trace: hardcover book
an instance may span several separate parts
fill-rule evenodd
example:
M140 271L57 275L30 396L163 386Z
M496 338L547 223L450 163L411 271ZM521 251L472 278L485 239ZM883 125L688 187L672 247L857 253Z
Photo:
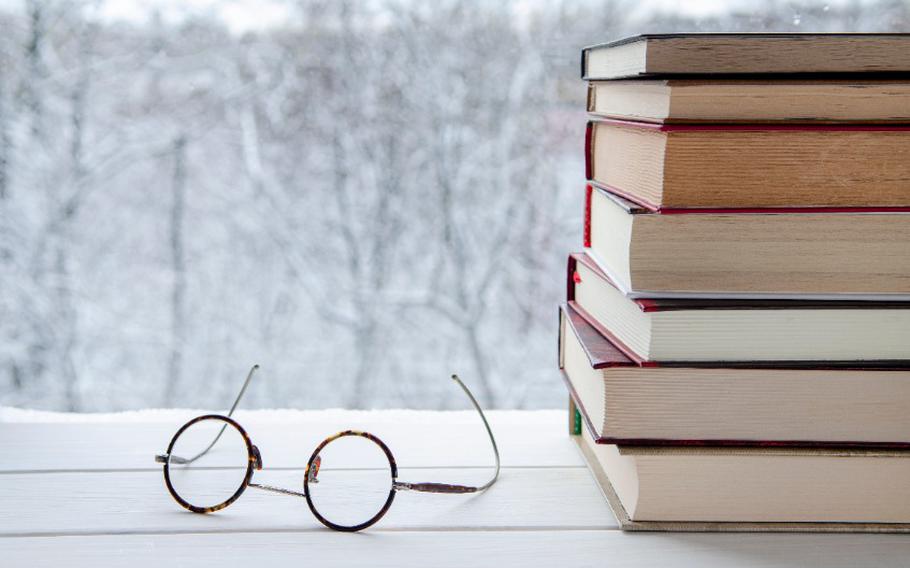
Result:
M851 301L691 298L629 298L588 254L573 254L568 258L567 299L573 307L627 356L637 363L654 362L688 364L705 363L746 366L801 366L814 369L819 365L862 368L902 366L910 357L910 301Z
M589 123L586 135L586 174L588 179L649 209L837 207L857 208L910 206L910 125L874 124L661 124L605 119Z
M896 33L678 33L674 34L646 34L584 48L581 57L581 74L583 79L598 80L648 76L776 74L870 74L910 72L910 35Z
M652 79L647 80L597 81L588 84L587 110L590 114L611 118L658 123L752 123L769 122L810 123L910 123L910 82L897 80L791 79L764 80L758 79Z
M910 484L905 482L910 472L910 451L867 450L633 447L597 444L585 427L578 433L570 432L623 530L637 531L736 532L853 532L910 533ZM575 412L570 402L570 423Z
M747 210L655 211L644 208L600 188L589 186L586 211L587 243L603 269L626 291L642 296L662 296L685 295L827 299L852 298L884 300L898 298L907 299L910 288L910 211L903 209L845 210Z
M813 368L766 368L730 367L722 362L688 366L650 364L634 361L596 330L571 304L560 308L560 340L559 361L563 376L583 419L596 442L626 445L656 445L848 447L910 448L910 365L891 368L848 369L828 368L822 363Z

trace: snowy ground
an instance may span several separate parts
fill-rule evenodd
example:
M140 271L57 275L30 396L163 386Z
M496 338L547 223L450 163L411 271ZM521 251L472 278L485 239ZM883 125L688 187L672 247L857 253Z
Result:
M385 422L397 421L418 423L426 421L441 423L457 424L478 421L477 413L471 410L443 411L409 410L405 409L356 411L340 409L310 410L278 409L260 409L256 410L237 410L233 416L240 422L274 423L331 422L346 419L356 422L365 420ZM0 423L181 423L201 414L225 412L223 410L201 409L154 409L109 413L69 413L33 410L10 407L0 407ZM548 422L555 416L564 416L566 411L562 409L526 411L501 410L485 411L488 418L502 424L517 424L538 419L542 422Z

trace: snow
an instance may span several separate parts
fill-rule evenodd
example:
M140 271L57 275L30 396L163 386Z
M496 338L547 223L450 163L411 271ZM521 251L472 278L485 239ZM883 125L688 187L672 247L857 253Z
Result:
M405 409L367 410L326 409L320 410L269 409L237 410L233 416L242 423L250 422L287 424L296 423L328 423L348 421L357 422L393 422L455 424L474 423L478 422L477 413L471 410L445 411L430 411ZM225 410L199 409L153 409L108 413L69 413L17 408L0 406L0 423L158 423L179 424L199 415L211 413L223 413ZM496 410L486 412L487 418L501 424L547 423L565 418L565 409L532 411Z

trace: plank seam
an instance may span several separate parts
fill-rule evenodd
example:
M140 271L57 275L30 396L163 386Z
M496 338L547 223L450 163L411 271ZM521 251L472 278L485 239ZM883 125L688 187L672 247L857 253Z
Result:
M37 532L0 533L0 539L31 538L114 536L157 536L180 535L261 534L293 534L322 533L330 531L322 526L302 529L291 528L281 529L260 529L190 530L84 531ZM404 533L461 532L565 532L588 531L617 531L622 530L617 526L602 526L568 525L570 526L500 527L477 527L463 526L441 527L413 527L371 528L370 532Z
M35 469L13 470L0 470L0 475L62 474L79 473L137 473L160 472L161 466L146 468L103 468L81 469ZM476 470L491 469L495 466L412 466L400 468L400 471L421 470ZM535 465L513 466L502 466L503 470L509 469L516 470L545 469L585 469L583 464L576 465ZM305 471L305 465L298 466L274 467L266 467L262 469L263 472L272 471ZM377 468L331 468L340 471L366 471Z

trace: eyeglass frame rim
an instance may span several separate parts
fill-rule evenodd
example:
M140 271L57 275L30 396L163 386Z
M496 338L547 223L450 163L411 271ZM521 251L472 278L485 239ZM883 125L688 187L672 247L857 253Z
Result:
M328 437L317 446L307 463L304 478L304 492L300 493L289 489L252 483L253 469L262 470L261 454L241 425L231 417L259 366L252 366L237 397L227 415L207 414L195 417L179 428L170 441L166 454L155 456L155 460L163 464L163 471L167 488L172 497L182 506L191 512L203 514L219 511L231 505L251 486L265 490L305 498L312 513L325 527L344 532L354 532L367 528L380 520L390 508L396 491L405 490L438 493L473 493L485 491L498 480L501 465L498 445L481 406L466 385L454 373L451 377L465 393L479 414L490 439L495 458L495 472L493 478L481 486L470 486L431 482L401 482L397 480L397 463L390 449L380 438L368 432L356 430L345 430ZM391 488L386 503L374 517L363 523L348 527L330 522L318 512L309 494L309 473L313 463L323 448L331 442L346 436L360 436L377 443L384 452L390 464ZM170 459L173 447L180 435L190 426L205 419L221 420L235 427L244 439L248 453L247 471L242 484L234 494L224 502L212 507L196 507L180 497L171 484L169 473ZM210 446L193 460L210 451ZM213 444L221 437L218 433Z
M318 521L330 529L345 532L356 532L369 527L381 520L390 509L397 491L408 488L398 482L398 471L397 462L389 447L378 437L368 431L350 430L341 431L326 438L314 450L307 463L304 474L304 493L288 492L286 493L305 498L309 508ZM203 514L212 513L226 508L235 502L250 486L269 490L274 488L252 484L253 471L261 468L261 457L257 461L258 452L249 435L238 422L228 416L217 414L207 414L195 417L179 428L169 443L163 466L163 472L167 489L174 500L184 508L194 513ZM377 513L365 522L350 526L334 523L321 514L313 502L309 488L310 477L309 473L321 451L329 444L341 438L350 436L363 437L376 444L383 452L388 461L391 478L389 494L384 504ZM172 484L169 471L170 465L169 457L177 440L186 429L204 420L213 420L225 422L237 429L244 441L248 455L247 469L243 481L235 492L225 501L210 507L202 507L194 505L182 498Z
M397 463L392 452L382 440L369 432L356 430L344 430L328 437L319 444L309 458L304 475L304 490L303 495L312 513L322 524L331 529L346 532L357 532L373 525L383 518L390 509L399 488ZM327 445L341 438L350 436L363 437L378 445L388 459L391 476L391 484L388 496L385 503L375 515L365 522L351 526L340 525L328 520L320 513L313 502L309 488L310 478L310 471L314 462Z
M186 509L195 513L204 514L216 512L233 504L245 491L249 486L255 469L261 469L261 461L257 464L258 447L255 451L249 435L239 423L228 416L217 414L205 414L193 418L180 427L173 436L167 448L166 454L156 457L164 457L163 472L166 486L173 499ZM201 507L193 505L181 497L172 484L169 473L170 459L173 448L181 434L187 429L204 420L217 420L225 422L235 428L240 434L244 441L248 456L246 472L243 481L233 495L223 502L211 507Z

